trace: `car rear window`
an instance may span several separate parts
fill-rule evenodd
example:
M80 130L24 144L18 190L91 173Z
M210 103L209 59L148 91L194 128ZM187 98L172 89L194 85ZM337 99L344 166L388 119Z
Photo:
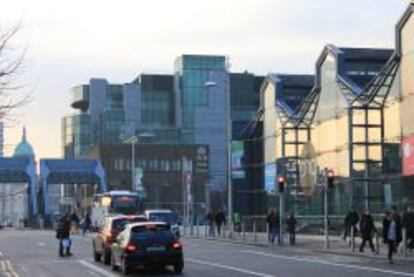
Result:
M129 219L125 218L120 218L122 219L114 219L112 223L112 229L117 229L119 230L124 229L126 224L130 223Z
M170 230L169 226L164 224L146 224L148 225L136 226L131 229L131 232L135 234L144 233L154 233L165 232Z

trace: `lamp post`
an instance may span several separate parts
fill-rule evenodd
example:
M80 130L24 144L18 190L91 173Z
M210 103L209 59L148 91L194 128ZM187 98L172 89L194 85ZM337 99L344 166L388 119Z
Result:
M131 154L132 158L131 165L132 179L131 191L136 191L136 189L135 184L136 186L135 179L135 146L138 141L139 141L137 136L135 134L124 141L124 143L130 143L132 148L131 149Z
M231 110L230 99L230 92L228 88L228 79L227 81L228 76L226 76L225 83L225 91L226 95L225 99L226 119L227 129L226 127L227 135L227 183L228 197L227 201L228 209L228 220L230 228L230 237L233 233L233 217L232 219L233 211L233 194L232 175L231 154L232 132ZM209 93L209 89L217 86L217 83L213 81L206 81L205 85Z

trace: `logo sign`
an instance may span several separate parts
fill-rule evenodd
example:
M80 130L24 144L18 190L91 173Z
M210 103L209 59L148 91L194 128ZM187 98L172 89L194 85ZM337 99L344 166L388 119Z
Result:
M269 193L274 193L276 188L275 180L277 175L277 168L275 163L267 163L269 164L265 164L265 191Z
M312 144L309 142L304 145L301 155L301 159L299 165L300 182L302 190L306 196L311 196L315 190L318 179L318 168L316 160L316 152Z

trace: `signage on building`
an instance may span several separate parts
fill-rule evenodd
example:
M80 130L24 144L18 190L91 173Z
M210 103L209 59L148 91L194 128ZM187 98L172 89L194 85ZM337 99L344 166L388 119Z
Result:
M244 143L241 141L232 141L231 148L231 157L232 177L234 179L241 179L245 178L244 161Z
M311 196L316 188L318 177L318 168L316 158L316 152L312 144L309 142L303 146L303 148L299 165L299 170L300 182L301 188L305 195Z
M195 169L196 173L208 173L209 169L209 155L208 146L204 145L199 145L201 146L197 146L196 151L196 158Z
M403 166L403 175L414 175L414 135L412 135L412 136L404 138L402 142Z
M265 179L264 177L265 183L265 191L269 193L274 193L276 188L275 181L277 174L276 164L274 163L267 163L269 164L265 164Z

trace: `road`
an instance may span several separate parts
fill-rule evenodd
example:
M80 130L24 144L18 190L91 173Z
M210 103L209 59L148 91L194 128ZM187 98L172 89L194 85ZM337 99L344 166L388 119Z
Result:
M185 249L185 268L182 276L204 276L208 277L217 276L255 276L266 277L275 276L279 277L300 276L336 277L347 276L379 277L384 276L414 276L414 264L400 262L391 266L384 260L373 260L321 254L316 255L311 253L299 252L285 248L273 248L273 249L222 242L191 239L183 239ZM89 276L93 277L106 276L120 276L119 272L114 272L108 267L93 261L91 250L91 241L89 237L73 236L73 250L74 256L69 258L57 258L57 242L52 231L30 231L0 230L0 251L5 259L10 261L16 274L9 274L4 276L56 277L65 276ZM173 275L172 269L155 272L151 271L138 271L135 276L169 276Z

